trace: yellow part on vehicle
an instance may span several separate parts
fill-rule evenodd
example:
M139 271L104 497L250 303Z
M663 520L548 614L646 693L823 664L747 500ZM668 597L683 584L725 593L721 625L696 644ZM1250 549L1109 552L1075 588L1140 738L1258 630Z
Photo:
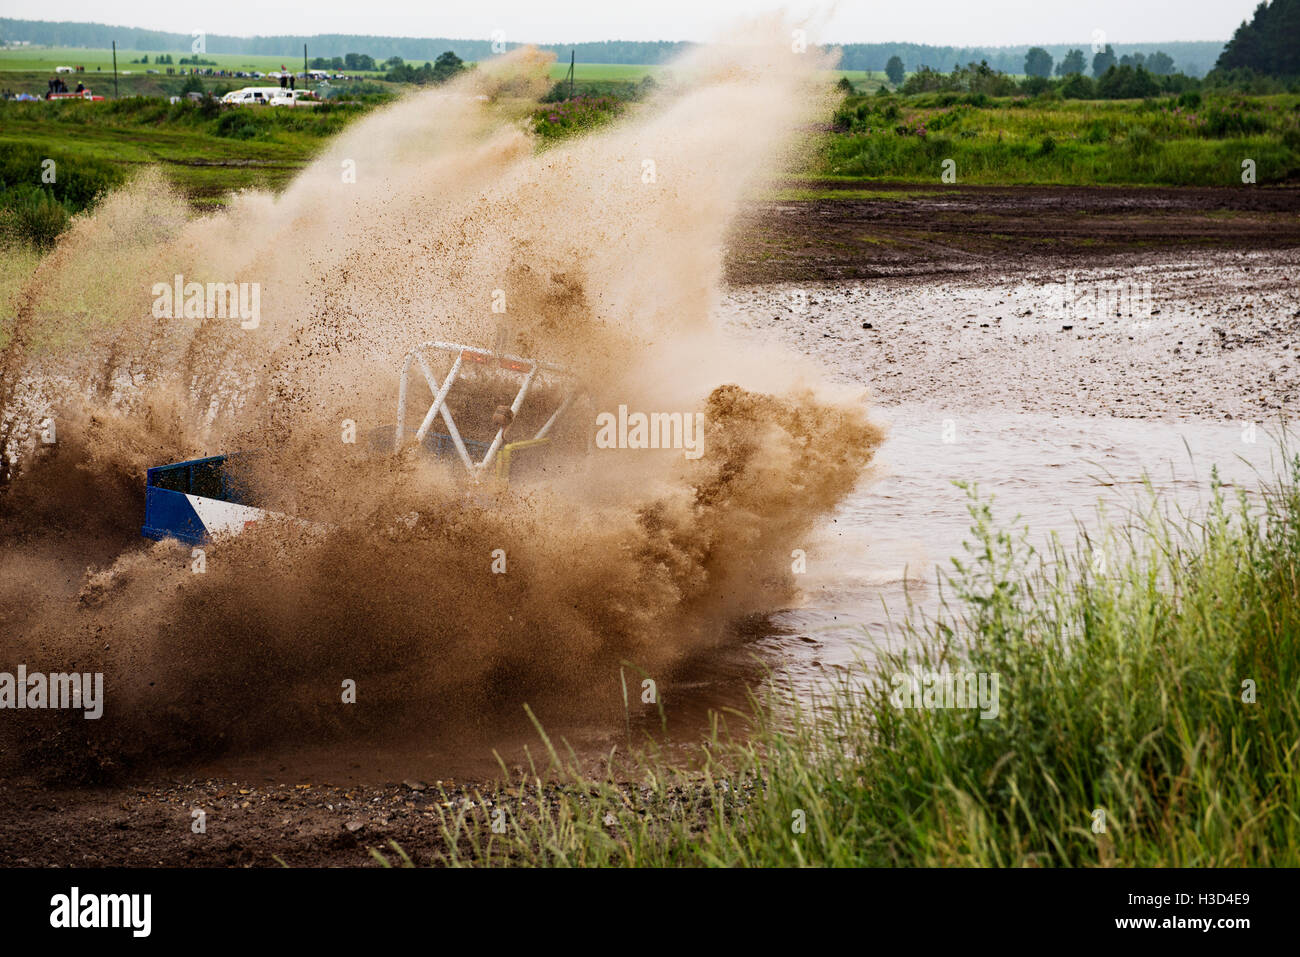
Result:
M517 450L522 450L547 444L551 441L549 437L544 437L518 441L504 445L498 454L496 464L496 472L498 479L508 482L513 453Z

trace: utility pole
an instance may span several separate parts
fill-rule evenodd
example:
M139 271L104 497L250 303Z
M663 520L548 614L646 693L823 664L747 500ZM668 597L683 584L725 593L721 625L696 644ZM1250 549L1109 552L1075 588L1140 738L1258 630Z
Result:
M574 97L574 79L576 56L576 50L571 50L571 63L567 78L569 82L570 92L569 98L571 101Z
M304 84L308 83L309 79L308 72L308 59L307 44L304 42Z
M115 39L112 43L112 53L114 77L114 95L115 99L118 98L118 80L117 73L116 50Z

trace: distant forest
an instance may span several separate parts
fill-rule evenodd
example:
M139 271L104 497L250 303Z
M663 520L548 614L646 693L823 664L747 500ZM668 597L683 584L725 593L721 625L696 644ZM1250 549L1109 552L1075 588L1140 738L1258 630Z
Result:
M312 57L332 57L355 53L366 54L381 62L395 56L411 61L433 60L448 49L467 61L483 60L493 55L491 38L476 39L387 37L337 34L239 37L210 34L205 37L206 53L299 56L305 42ZM81 22L51 22L0 18L0 41L27 41L37 45L98 48L107 48L114 39L122 50L190 52L191 35ZM842 44L841 69L883 71L891 56L899 56L908 72L925 66L945 72L955 66L983 60L996 70L1017 74L1023 72L1028 45L997 47L958 47L905 43ZM659 65L672 59L692 44L670 41L612 41L541 45L566 60L572 49L580 62ZM1174 59L1175 69L1197 77L1211 70L1225 45L1221 42L1113 43L1114 54L1163 52ZM1090 49L1091 37L1077 43L1040 45L1059 62L1071 48ZM1300 0L1275 0L1275 6L1289 3L1300 4ZM522 45L507 42L507 48Z

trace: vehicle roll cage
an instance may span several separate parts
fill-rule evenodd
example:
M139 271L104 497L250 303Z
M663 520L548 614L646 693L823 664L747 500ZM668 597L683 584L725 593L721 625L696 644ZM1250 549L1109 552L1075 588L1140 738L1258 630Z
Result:
M401 373L395 433L396 446L400 448L406 435L406 415L412 366L418 366L434 398L414 436L422 444L438 416L442 418L455 451L471 476L476 479L485 474L504 447L503 464L507 463L512 449L544 444L556 422L568 409L581 390L580 383L574 374L558 365L447 342L429 341L416 346L406 354ZM517 417L539 373L567 383L563 399L554 412L532 438L504 445L507 424L500 426L480 461L475 461L459 431L446 401L452 387L467 362L524 374L524 379L510 407L511 417ZM437 352L455 356L449 371L441 383L431 368L428 354Z

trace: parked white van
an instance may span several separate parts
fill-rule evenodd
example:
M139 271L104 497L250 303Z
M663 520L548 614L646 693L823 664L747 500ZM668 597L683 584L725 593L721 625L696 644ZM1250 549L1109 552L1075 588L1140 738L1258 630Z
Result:
M313 90L278 90L276 94L268 100L270 106L292 106L304 103L316 102L317 98Z
M222 102L227 104L244 105L265 105L274 97L283 92L279 87L246 87L231 92L222 97Z

